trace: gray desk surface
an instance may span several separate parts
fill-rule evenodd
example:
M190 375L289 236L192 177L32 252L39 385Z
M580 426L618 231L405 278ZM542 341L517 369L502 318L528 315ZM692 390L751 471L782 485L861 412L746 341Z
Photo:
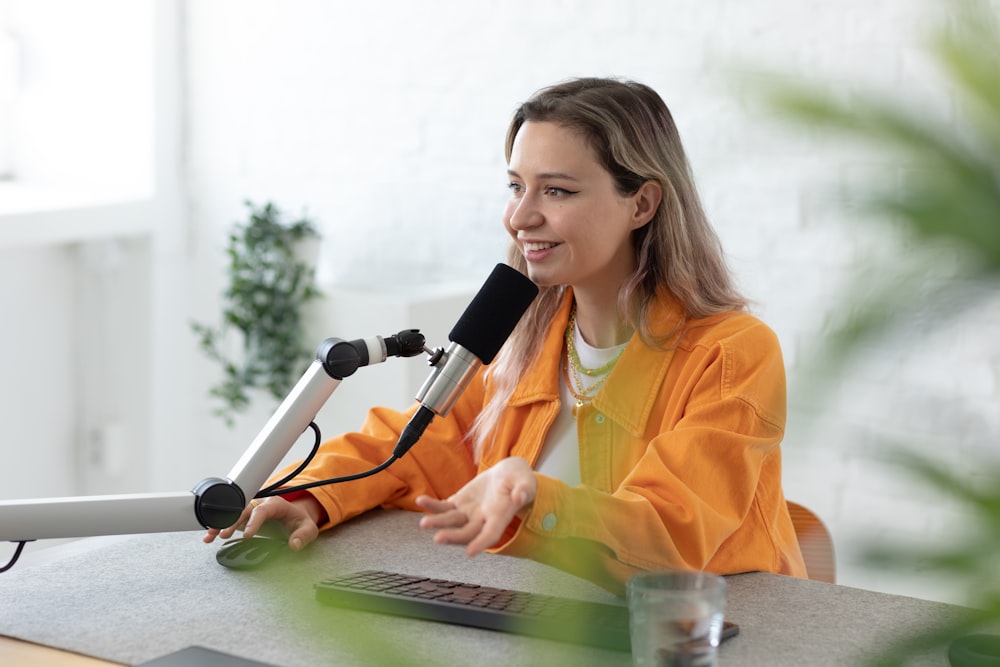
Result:
M0 576L0 634L132 665L196 644L282 666L423 664L448 665L630 664L629 655L462 627L327 608L314 601L312 584L335 573L376 568L615 603L622 601L591 583L529 560L489 555L468 559L460 548L433 545L430 534L417 528L417 514L378 510L325 533L316 544L289 560L254 571L230 571L215 563L216 545L203 545L197 532L137 535L54 561L19 566ZM741 634L721 647L721 665L858 665L887 639L919 632L954 618L962 610L944 604L755 572L731 577L727 617L741 625ZM912 663L924 665L948 665L943 650Z

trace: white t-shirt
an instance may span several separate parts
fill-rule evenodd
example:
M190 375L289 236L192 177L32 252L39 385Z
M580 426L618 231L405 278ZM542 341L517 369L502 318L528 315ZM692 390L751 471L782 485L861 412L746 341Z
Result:
M548 433L538 462L535 467L537 471L548 476L559 479L571 486L581 485L579 446L577 423L572 411L577 399L573 397L566 383L566 373L560 369L560 391L561 407L556 419ZM618 356L627 343L609 348L594 348L584 341L578 327L574 327L574 344L582 365L586 368L599 368ZM587 389L600 380L603 376L588 376L581 373L579 377ZM571 363L564 357L562 364ZM570 372L571 381L575 382L574 375ZM580 387L573 387L581 394Z

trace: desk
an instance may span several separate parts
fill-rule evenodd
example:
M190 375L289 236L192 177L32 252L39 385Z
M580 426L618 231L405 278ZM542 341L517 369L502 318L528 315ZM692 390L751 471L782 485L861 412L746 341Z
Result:
M430 534L417 528L417 514L399 511L375 511L325 533L308 550L281 563L253 571L230 571L215 563L216 545L203 545L197 532L138 535L58 560L15 568L0 577L0 634L11 638L0 643L0 664L32 664L16 661L26 651L48 651L24 641L124 664L138 663L196 644L282 666L423 664L488 665L591 664L605 666L630 665L629 655L475 629L329 608L314 601L312 583L336 573L375 568L614 603L618 599L591 583L529 560L487 554L469 560L460 548L434 545ZM721 666L857 665L886 639L917 632L956 617L962 609L944 604L762 573L729 576L728 618L742 625L741 635L722 646ZM942 651L912 664L947 666ZM38 662L64 665L106 663ZM52 652L68 660L86 658Z

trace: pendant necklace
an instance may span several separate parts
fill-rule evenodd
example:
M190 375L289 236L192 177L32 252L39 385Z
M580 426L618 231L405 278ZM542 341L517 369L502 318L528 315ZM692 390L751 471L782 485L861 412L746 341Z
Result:
M581 407L592 400L600 390L606 381L609 374L624 350L624 345L614 357L600 367L592 369L585 367L581 361L574 340L574 334L576 326L576 313L574 305L565 333L565 342L567 353L563 369L566 383L570 393L576 401L572 409L572 413L575 419ZM597 377L596 381L585 388L581 375L589 377Z

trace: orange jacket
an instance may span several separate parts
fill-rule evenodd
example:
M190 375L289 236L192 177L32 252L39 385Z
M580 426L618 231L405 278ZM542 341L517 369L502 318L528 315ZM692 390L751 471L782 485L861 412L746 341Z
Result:
M780 446L785 420L785 374L778 340L766 325L746 313L729 313L688 323L678 345L668 351L652 349L633 336L598 395L578 415L582 486L574 487L539 473L537 496L525 521L514 521L492 552L536 559L590 579L620 594L628 577L640 570L674 568L703 569L723 574L765 571L805 577L805 569L782 492ZM548 331L540 359L531 366L513 394L496 432L494 444L476 465L463 438L493 388L479 373L446 417L434 419L419 443L388 469L364 480L311 489L330 517L330 526L377 506L419 510L412 501L420 493L446 499L479 472L510 456L521 456L534 465L559 408L559 372L572 295L568 297ZM371 410L360 432L341 435L325 443L315 461L295 481L304 482L359 472L385 461L416 405L403 414L383 407ZM659 330L670 331L681 315L677 303L662 299L653 316Z

